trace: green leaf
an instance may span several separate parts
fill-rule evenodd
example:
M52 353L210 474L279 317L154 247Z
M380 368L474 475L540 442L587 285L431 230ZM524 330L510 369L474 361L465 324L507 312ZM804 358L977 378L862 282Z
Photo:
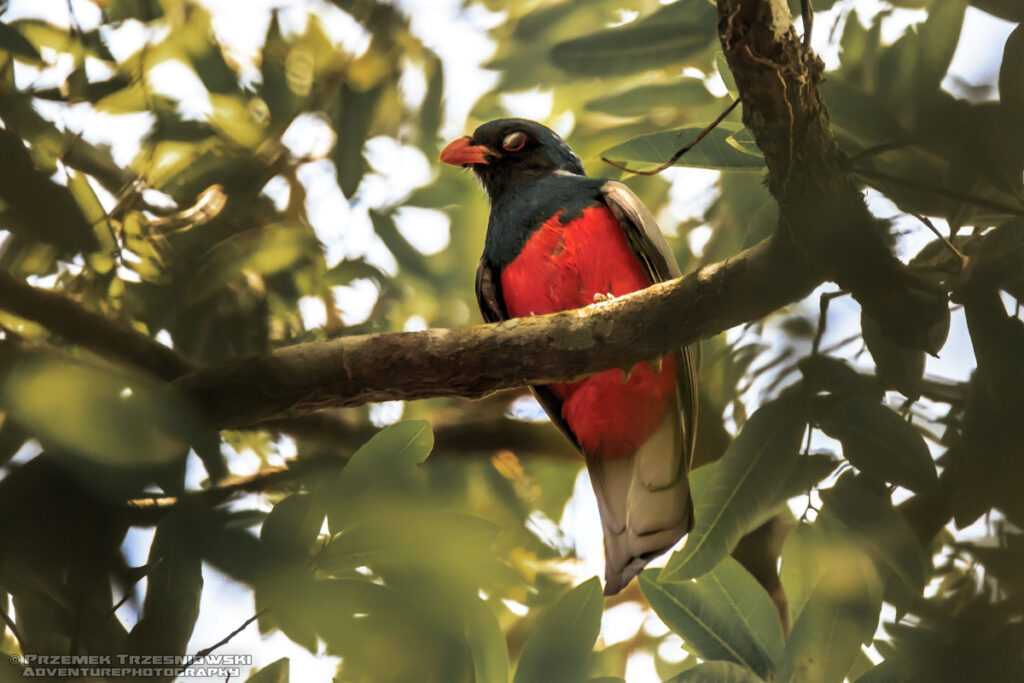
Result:
M551 59L557 66L573 75L590 76L603 76L627 74L650 69L661 68L684 62L710 45L715 35L716 12L713 6L704 0L680 0L654 12L650 15L623 26L598 31L589 35L558 43L551 49Z
M44 441L109 465L128 466L166 464L184 457L187 453L188 438L196 425L196 417L189 405L167 387L145 376L119 368L43 351L17 353L15 364L0 382L0 405L26 430Z
M881 586L870 559L851 540L840 534L823 532L816 525L803 524L791 533L783 549L782 574L785 590L792 600L791 604L797 616L775 679L780 682L832 683L842 681L855 661L862 643L869 642L876 630L881 606Z
M317 503L313 495L306 493L296 493L278 502L272 509L264 521L260 531L261 542L270 548L273 553L287 559L299 561L305 560L313 546L321 529L326 512Z
M1017 0L971 0L970 4L988 13L1003 19L1013 22L1024 22L1024 5Z
M497 617L491 607L481 599L472 599L466 610L464 621L464 636L472 656L474 672L475 683L508 683L509 679L510 667L505 637Z
M0 49L8 52L12 55L23 60L40 66L44 63L41 56L35 46L30 42L15 28L3 22L0 22Z
M429 422L424 420L410 420L400 422L382 429L361 447L354 454L340 476L340 479L355 482L374 474L410 468L425 461L433 448L434 442L433 433Z
M885 481L898 484L916 492L934 491L938 481L934 462L921 434L892 410L865 396L853 396L840 403L819 421L819 425L825 433L841 442L845 458L857 468Z
M677 161L676 165L724 170L760 171L764 166L763 158L744 151L738 144L734 144L731 138L743 128L741 124L722 122ZM604 151L601 156L619 162L642 162L660 165L669 160L676 152L689 144L703 131L703 127L690 127L640 136Z
M1019 127L1024 119L1024 27L1018 25L1010 35L1005 45L999 75L999 90L1000 106L1007 114L1009 120L1015 121Z
M183 655L193 631L199 612L200 598L203 585L201 556L197 553L193 538L192 519L187 513L171 512L160 522L150 549L148 564L152 569L148 572L146 595L140 618L128 637L127 650L131 654L160 652L170 655ZM175 677L160 678L169 681Z
M4 228L30 241L43 241L59 246L62 252L91 252L98 246L94 232L68 188L55 183L36 165L21 139L9 130L3 128L0 132L0 187L0 199L4 204Z
M870 554L884 583L884 598L896 607L900 613L907 612L921 595L925 585L928 560L917 538L904 517L895 510L884 489L874 493L857 477L848 472L841 477L832 488L822 492L823 505L818 520L826 523L839 522L856 539L861 548Z
M777 609L767 593L754 577L732 558L726 558L711 572L694 581L659 580L660 570L648 570L638 577L641 591L660 618L682 637L688 648L703 660L725 660L737 663L766 677L774 670L783 652L783 635Z
M911 400L917 400L920 396L925 366L925 350L910 349L887 335L881 324L862 309L861 318L862 337L875 362L877 375L883 387L895 389Z
M429 279L431 275L424 262L424 256L409 243L397 228L394 219L393 211L383 211L371 209L369 213L374 230L394 256L400 267L412 274L425 279Z
M403 475L425 460L433 448L434 436L429 422L420 420L399 422L383 429L357 450L329 489L325 489L323 495L329 491L329 498L322 501L328 508L329 525L332 533L337 533L357 519L350 514L376 495L381 496L386 493L394 495ZM355 548L363 547L360 543L356 543ZM369 523L378 520L365 520ZM382 517L381 522L388 521Z
M784 502L782 489L799 454L800 440L804 432L805 420L800 402L794 397L784 397L766 404L753 414L719 460L695 471L691 477L696 523L683 548L672 555L663 573L663 580L680 580L699 576L710 570L733 549L743 535L757 526L779 503Z
M723 52L717 52L715 56L715 65L718 72L724 83L729 94L734 98L738 96L738 88L735 82L735 79L728 64L728 62Z
M726 661L714 661L703 663L693 667L671 678L665 683L763 683L764 680L745 667Z
M290 679L290 661L287 657L283 657L254 673L247 679L247 683L288 683Z
M276 223L235 234L215 245L200 259L194 276L187 285L186 300L190 302L202 301L241 276L243 271L251 271L264 275L271 275L296 266L319 252L319 245L314 234L307 227Z
M332 126L339 136L331 156L336 168L339 186L346 197L351 198L369 167L363 153L363 147L368 137L377 105L384 91L384 85L379 85L364 91L355 90L347 84L342 84L338 100L331 112Z
M938 92L940 84L947 70L958 42L967 2L963 0L946 0L934 4L929 10L927 19L917 27L917 31L909 31L883 52L876 66L877 95L885 101L890 102L906 112L912 112ZM904 120L909 120L910 116L904 113Z
M97 251L87 256L87 261L92 269L99 274L107 274L115 267L114 257L119 249L114 233L113 227L99 200L85 175L74 171L69 171L67 187L79 205L86 219L92 227L99 246Z
M882 400L884 394L876 379L861 374L855 370L845 361L824 355L811 355L800 359L797 364L809 389L815 392L826 392L842 396L862 394L872 398L877 402Z
M907 135L902 126L890 112L890 108L885 101L838 76L831 75L818 87L828 107L831 123L866 144L897 141L905 139ZM856 17L851 17L849 21L856 23Z
M603 605L601 584L597 578L593 577L565 594L542 614L540 622L525 644L516 669L514 683L549 683L553 681L572 683L585 680L592 649L599 633Z
M637 86L611 92L591 100L584 105L585 110L605 113L623 117L647 115L653 109L661 107L672 108L692 107L709 104L716 99L700 79L685 77L671 81L655 83Z

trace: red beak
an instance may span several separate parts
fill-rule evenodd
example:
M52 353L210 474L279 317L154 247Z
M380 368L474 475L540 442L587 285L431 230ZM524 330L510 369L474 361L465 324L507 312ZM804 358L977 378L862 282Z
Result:
M462 166L472 164L488 164L487 155L496 156L491 149L483 145L474 145L472 137L466 136L453 141L444 148L439 157L441 162L457 166Z

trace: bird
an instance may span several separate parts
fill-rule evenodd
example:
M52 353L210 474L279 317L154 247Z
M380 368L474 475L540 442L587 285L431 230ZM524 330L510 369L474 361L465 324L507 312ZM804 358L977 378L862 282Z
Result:
M473 170L489 198L490 214L475 283L478 305L487 323L566 310L624 295L681 275L676 259L649 210L627 186L618 181L587 177L579 158L556 132L537 122L515 117L484 122L470 135L453 140L440 154L439 161ZM548 416L584 458L598 504L605 550L605 595L617 594L653 559L674 546L693 527L693 507L688 478L696 436L698 347L689 345L626 370L612 369L575 381L530 387Z

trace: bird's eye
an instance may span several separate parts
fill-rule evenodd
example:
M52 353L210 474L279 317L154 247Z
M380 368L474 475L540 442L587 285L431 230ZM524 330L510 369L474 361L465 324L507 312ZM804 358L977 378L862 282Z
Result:
M527 138L526 134L521 131L515 131L505 136L502 143L504 150L513 152L521 150L525 145Z

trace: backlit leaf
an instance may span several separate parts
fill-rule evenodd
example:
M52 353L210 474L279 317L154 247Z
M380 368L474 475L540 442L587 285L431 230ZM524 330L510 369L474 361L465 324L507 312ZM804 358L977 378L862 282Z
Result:
M820 419L819 426L830 436L839 440L843 445L843 454L855 467L885 481L897 484L918 492L934 490L937 484L937 475L934 462L921 434L892 410L866 396L852 396L834 407L828 414Z
M555 604L545 610L538 625L526 642L516 668L514 683L546 683L553 681L576 683L586 679L587 664L591 658L591 652L599 632L603 602L600 582L595 576L568 592Z
M805 418L798 399L791 396L765 404L753 414L719 461L693 471L691 485L694 494L695 524L682 549L673 554L662 574L662 580L675 581L700 576L713 568L733 549L740 538L765 520L765 515L783 501L782 489L794 464L799 457L799 444L804 431Z
M730 138L743 129L742 125L723 121L677 161L675 165L727 170L760 171L764 166L763 158L744 151L737 145L732 144ZM689 127L676 130L640 136L604 151L601 156L620 162L642 162L659 165L666 162L679 150L687 146L703 131L703 127Z
M703 0L680 0L630 24L603 30L578 38L556 44L551 51L551 59L557 66L574 75L600 76L631 73L682 62L706 48L714 38L715 12L713 6Z
M660 618L682 637L688 648L704 660L726 660L742 665L764 677L773 671L783 652L783 635L777 609L763 587L734 559L726 558L711 572L694 581L659 580L660 570L647 570L640 575L639 584L644 595Z

